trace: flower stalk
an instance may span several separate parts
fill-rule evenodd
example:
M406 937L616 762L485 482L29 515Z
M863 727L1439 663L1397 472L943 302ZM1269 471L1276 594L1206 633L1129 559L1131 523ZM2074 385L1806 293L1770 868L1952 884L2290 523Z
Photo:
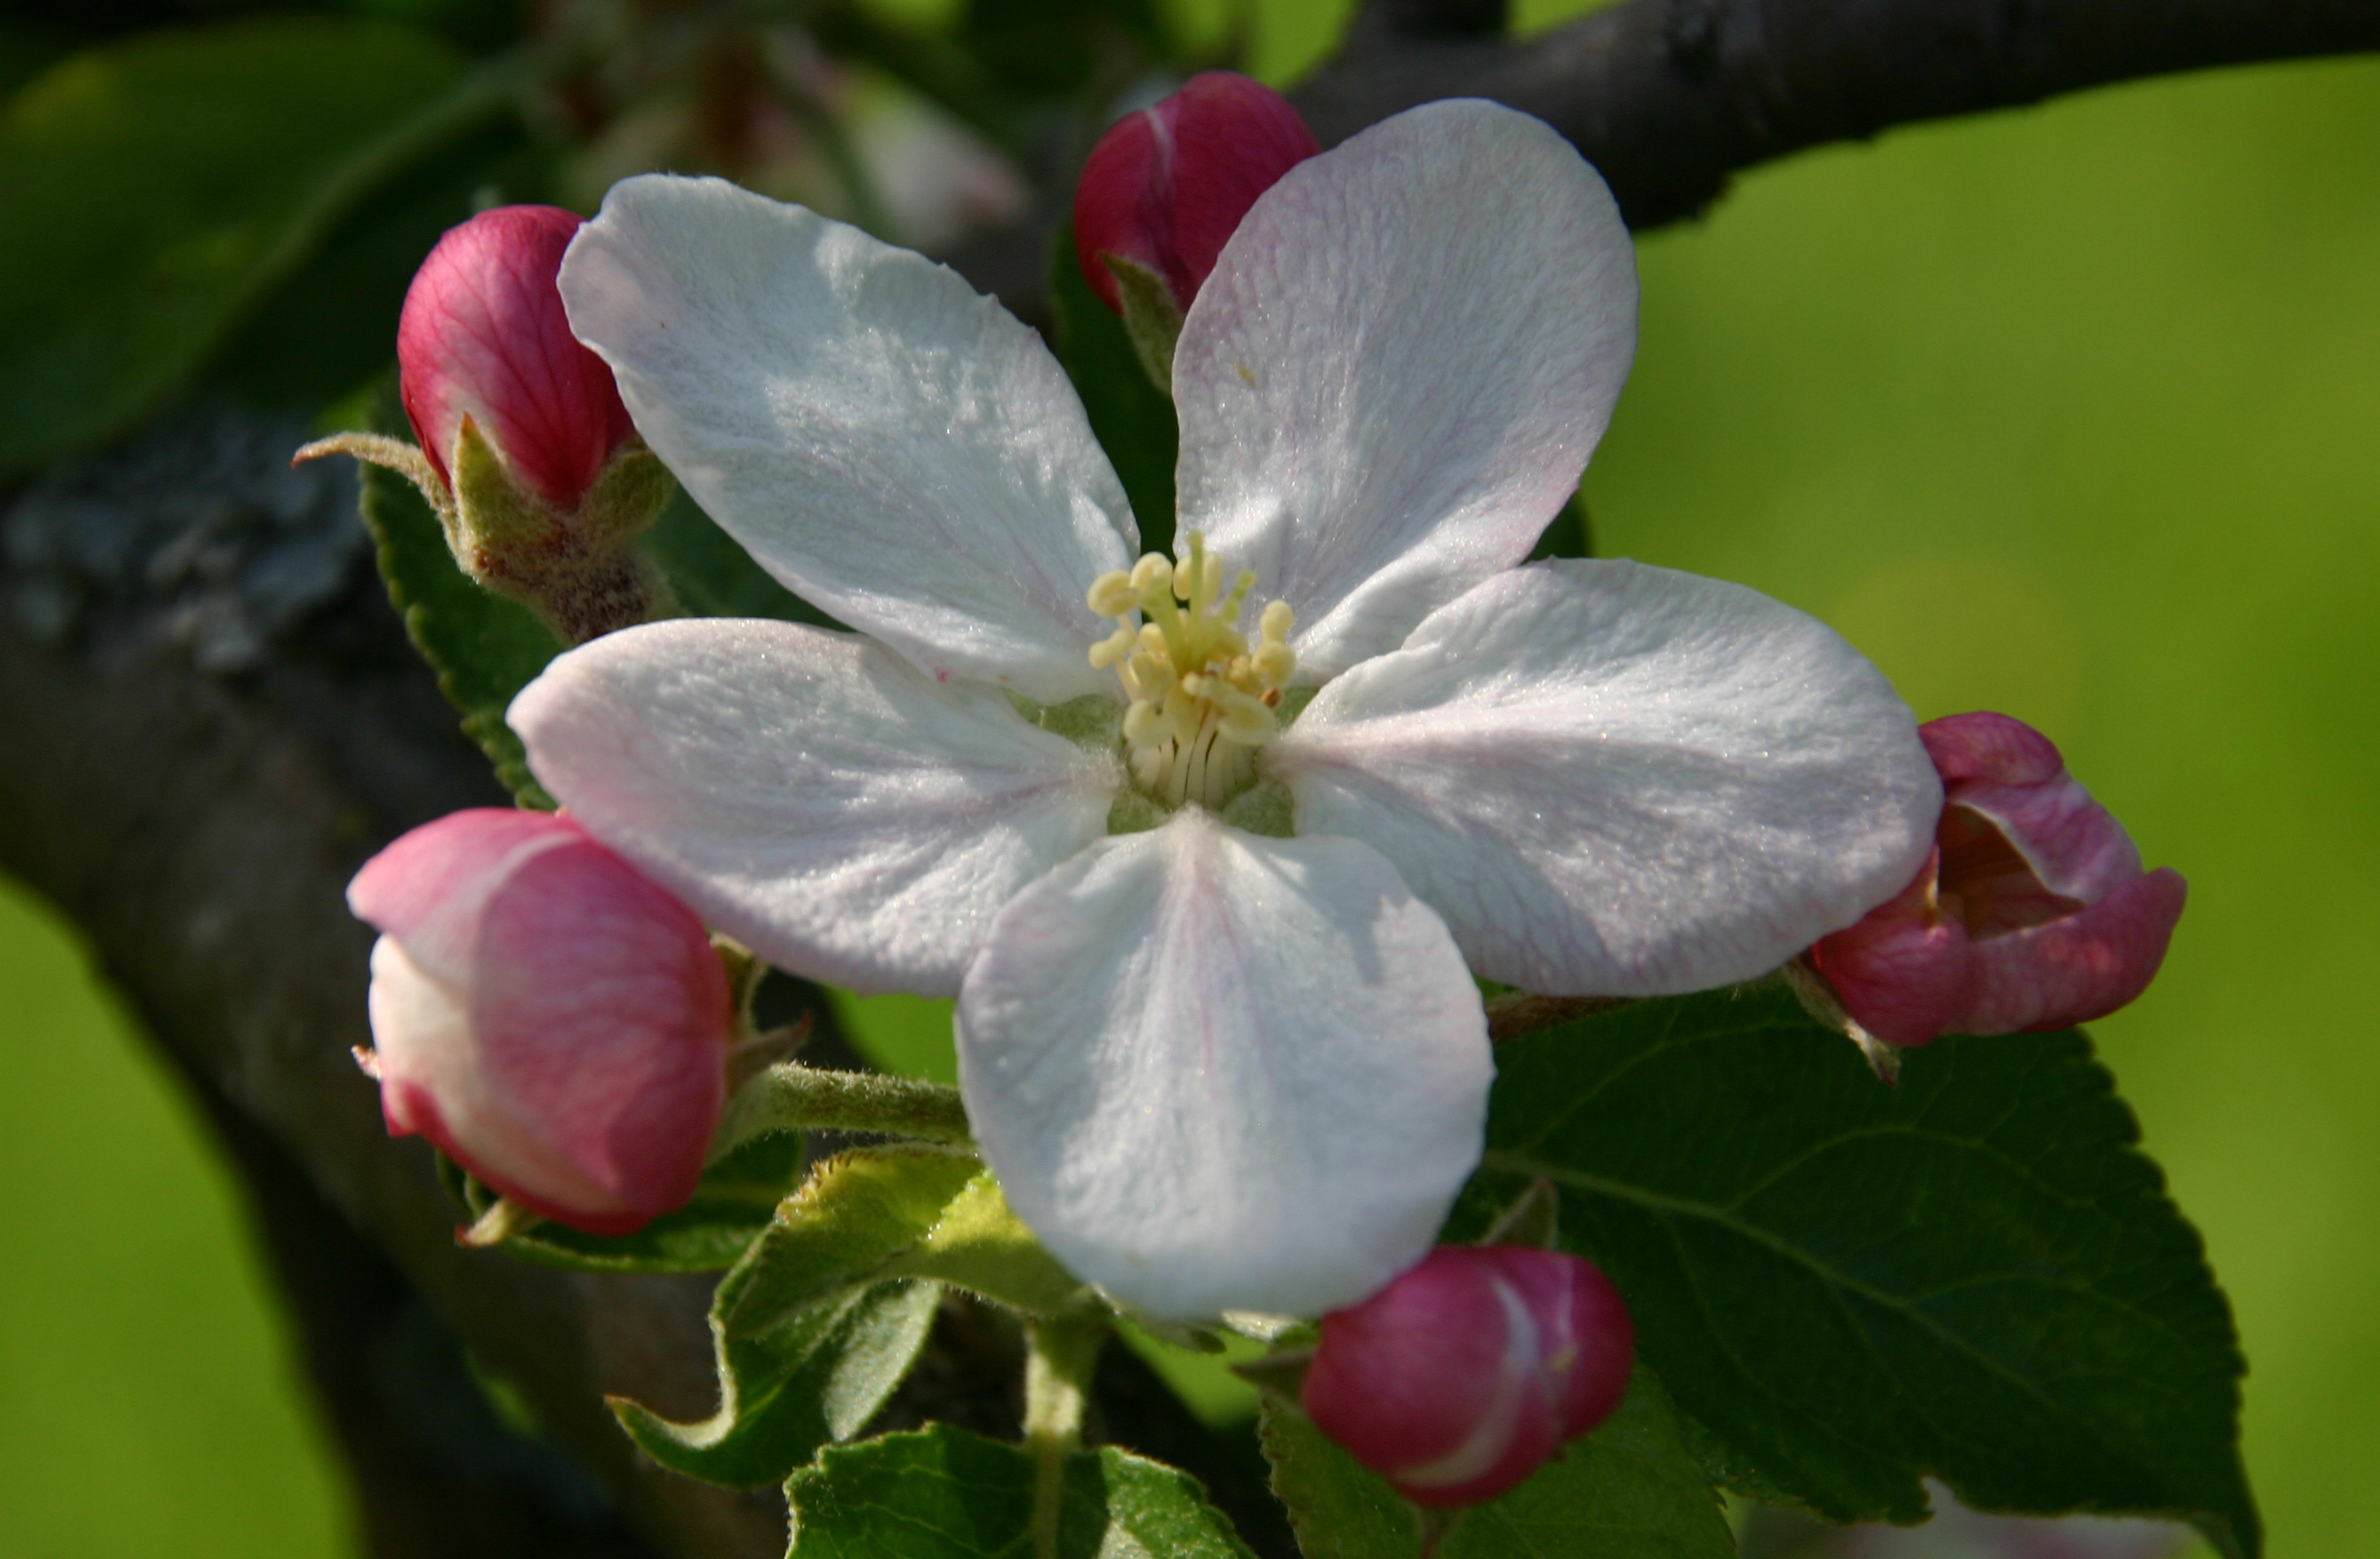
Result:
M872 1073L832 1070L788 1060L767 1068L744 1084L730 1102L711 1150L712 1162L767 1131L791 1130L863 1132L963 1146L973 1145L966 1117L957 1088L927 1081Z
M1071 1316L1029 1323L1026 1330L1025 1441L1035 1460L1035 1494L1032 1529L1036 1559L1056 1559L1067 1460L1079 1446L1081 1427L1092 1372L1109 1330L1102 1317Z

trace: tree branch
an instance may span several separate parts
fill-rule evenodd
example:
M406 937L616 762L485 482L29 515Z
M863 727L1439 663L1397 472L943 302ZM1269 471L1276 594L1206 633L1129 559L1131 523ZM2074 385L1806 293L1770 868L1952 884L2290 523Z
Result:
M1696 214L1718 197L1734 173L1818 144L1867 138L1893 126L1993 110L2127 79L2224 66L2380 49L2380 4L2373 0L1631 0L1527 41L1459 36L1463 0L1396 0L1369 8L1341 53L1291 94L1326 146L1402 109L1444 97L1484 96L1541 116L1574 143L1609 180L1632 227L1646 228Z

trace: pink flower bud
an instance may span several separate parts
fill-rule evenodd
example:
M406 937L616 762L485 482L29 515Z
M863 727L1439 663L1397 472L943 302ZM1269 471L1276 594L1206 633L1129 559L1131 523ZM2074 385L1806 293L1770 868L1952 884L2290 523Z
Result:
M1218 70L1198 75L1164 101L1117 122L1093 149L1078 185L1073 208L1077 260L1092 288L1110 310L1124 311L1118 280L1099 256L1111 253L1161 277L1179 309L1184 312L1253 202L1295 163L1318 153L1320 147L1293 106L1270 90L1241 75Z
M481 808L454 814L406 834L366 864L348 888L350 909L383 934L373 950L370 1009L376 1047L367 1066L381 1079L384 1117L392 1135L420 1133L500 1193L536 1214L594 1234L623 1235L691 1197L722 1109L732 1009L725 974L695 914L561 816Z
M516 477L565 514L576 509L613 453L636 433L608 367L572 335L555 281L564 253L583 223L574 212L545 206L511 206L486 211L447 232L419 269L404 302L398 337L402 400L423 452L451 489L455 442L465 417L471 418Z
M1920 1045L1947 1032L1989 1034L2057 1029L2106 1015L2138 997L2156 973L2186 900L2185 880L2169 868L2144 874L2136 848L2119 822L2068 774L2057 747L2036 731L2007 716L1981 711L1931 721L1919 731L1947 790L1937 849L1915 881L1901 894L1811 949L1810 960L1854 1021L1878 1038L1897 1045Z
M1618 1408L1626 1392L1633 1355L1633 1326L1618 1292L1596 1267L1571 1255L1522 1246L1440 1247L1367 1300L1323 1317L1318 1348L1302 1386L1302 1404L1318 1427L1416 1504L1447 1508L1486 1501L1519 1484L1570 1440L1592 1431Z

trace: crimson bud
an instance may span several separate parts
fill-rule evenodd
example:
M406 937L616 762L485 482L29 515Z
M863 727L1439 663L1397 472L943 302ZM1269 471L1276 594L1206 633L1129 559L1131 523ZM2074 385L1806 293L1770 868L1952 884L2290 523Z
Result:
M563 816L524 810L461 811L407 833L367 864L348 888L349 908L382 934L372 953L370 1012L376 1048L362 1059L378 1080L391 1135L419 1133L508 1200L540 1215L599 1236L628 1233L691 1198L722 1107L732 1016L728 981L702 926L691 912Z
M1247 210L1292 167L1321 149L1293 106L1262 84L1234 73L1216 70L1196 76L1172 96L1117 122L1093 149L1078 183L1073 211L1076 258L1093 291L1111 310L1124 316L1145 362L1161 388L1169 388L1172 350L1184 315Z
M1848 928L1819 940L1808 956L1852 1019L1877 1039L1900 1046L1921 1045L1946 1032L1990 1034L2057 1029L2106 1015L2140 996L2160 965L2187 896L2185 880L2170 868L2144 873L2137 849L2119 823L2069 775L2058 749L2043 734L2004 714L1979 712L1936 719L1919 730L1947 792L1936 849L1911 887Z
M1570 1440L1594 1430L1618 1408L1626 1392L1634 1350L1633 1324L1618 1291L1594 1265L1566 1253L1520 1246L1440 1247L1370 1299L1322 1318L1319 1343L1300 1391L1303 1408L1318 1427L1415 1504L1447 1508L1483 1502L1517 1486Z

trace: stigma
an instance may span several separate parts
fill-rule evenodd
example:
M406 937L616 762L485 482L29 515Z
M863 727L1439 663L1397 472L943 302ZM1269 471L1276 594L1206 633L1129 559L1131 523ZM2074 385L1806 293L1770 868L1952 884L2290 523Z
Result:
M1115 669L1129 702L1121 726L1133 778L1142 791L1167 808L1193 802L1215 810L1255 782L1255 753L1279 732L1276 710L1297 661L1286 640L1294 618L1287 603L1276 599L1262 610L1253 647L1236 624L1257 579L1244 569L1224 591L1222 562L1207 552L1202 534L1192 531L1179 566L1159 553L1147 554L1129 571L1113 571L1095 580L1087 597L1094 612L1119 620L1117 631L1090 649L1092 666Z

